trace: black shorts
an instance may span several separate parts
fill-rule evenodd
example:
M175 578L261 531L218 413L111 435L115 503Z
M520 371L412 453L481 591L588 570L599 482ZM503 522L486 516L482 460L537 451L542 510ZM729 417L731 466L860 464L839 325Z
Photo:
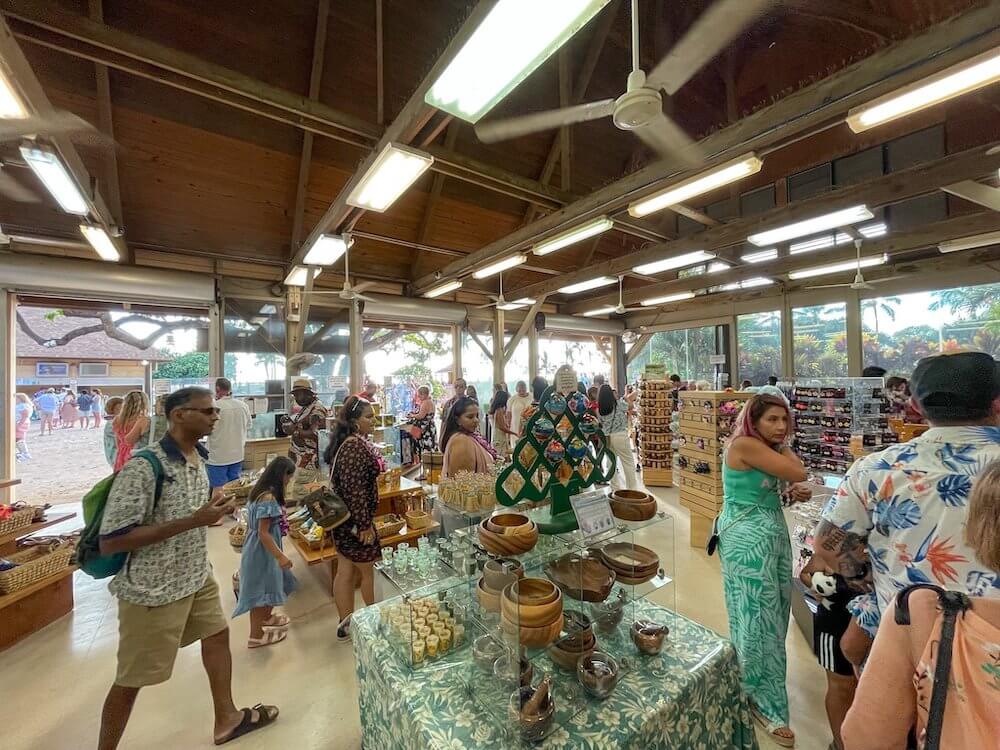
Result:
M826 670L839 675L850 676L854 675L853 667L841 650L840 641L847 629L852 618L847 606L852 597L837 597L828 601L829 608L820 600L814 619L814 635L813 642L814 652L820 665Z

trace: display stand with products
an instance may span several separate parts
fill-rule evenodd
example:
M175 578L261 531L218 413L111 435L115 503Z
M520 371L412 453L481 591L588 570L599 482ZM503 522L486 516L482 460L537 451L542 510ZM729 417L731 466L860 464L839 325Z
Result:
M57 537L41 539L32 536L38 532L73 519L76 513L60 513L35 507L0 506L8 510L0 521L0 649L10 646L72 611L74 605L72 576L76 568L72 563L73 542Z
M704 547L709 537L714 519L721 512L724 494L722 476L722 455L725 441L731 433L735 419L743 405L753 394L746 392L718 391L680 391L679 396L679 446L677 462L680 488L680 503L690 510L690 544L695 547Z
M660 486L664 487L673 485L673 456L672 443L674 439L671 422L674 403L673 401L670 381L665 378L653 378L645 376L639 383L639 436L638 443L643 482L647 486Z

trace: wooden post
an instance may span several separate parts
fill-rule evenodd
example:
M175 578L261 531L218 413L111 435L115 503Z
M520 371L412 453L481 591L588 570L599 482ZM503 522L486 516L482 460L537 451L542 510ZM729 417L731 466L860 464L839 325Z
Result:
M349 357L350 389L352 394L360 391L362 386L364 369L363 354L363 321L357 302L352 302L349 309Z
M453 357L452 382L462 377L463 370L462 359L462 350L463 346L462 329L459 325L451 325Z
M860 377L863 369L867 364L863 360L862 318L860 304L860 297L858 291L847 287L846 291L846 339L848 359L848 376L855 377Z
M528 354L528 368L529 380L533 381L539 375L538 362L539 357L538 346L538 331L532 323L527 332L529 349Z
M505 326L505 312L499 308L495 308L495 315L493 323L492 351L493 379L494 384L503 382L504 378L505 366L506 360L504 348ZM492 393L487 394L487 399L492 399Z
M209 358L209 375L213 378L225 376L224 365L224 317L221 304L217 302L209 306L209 323L208 336Z
M15 467L14 454L13 409L15 386L16 295L0 287L0 398L5 406L3 410L3 418L0 422L0 479L13 478ZM2 488L0 492L0 499L14 500L14 488Z

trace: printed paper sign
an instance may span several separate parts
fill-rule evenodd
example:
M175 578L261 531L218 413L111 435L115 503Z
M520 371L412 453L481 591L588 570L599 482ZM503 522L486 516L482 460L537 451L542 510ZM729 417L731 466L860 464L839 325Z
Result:
M576 516L581 533L586 537L605 532L615 527L615 523L611 510L608 498L603 491L596 491L579 494L571 497L570 502Z

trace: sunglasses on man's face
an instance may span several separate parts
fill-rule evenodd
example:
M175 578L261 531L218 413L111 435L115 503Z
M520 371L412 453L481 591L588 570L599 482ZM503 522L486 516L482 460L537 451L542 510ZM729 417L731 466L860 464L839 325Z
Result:
M177 410L186 411L195 411L207 416L218 415L220 414L220 409L216 407L197 408L191 407L182 407Z

